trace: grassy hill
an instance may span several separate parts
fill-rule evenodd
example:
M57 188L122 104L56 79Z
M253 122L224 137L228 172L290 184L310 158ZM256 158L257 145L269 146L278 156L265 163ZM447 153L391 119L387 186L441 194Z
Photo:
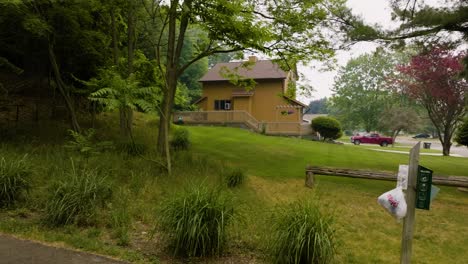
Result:
M308 141L295 138L264 136L240 129L225 127L184 127L190 131L192 145L190 150L174 153L174 174L169 176L164 173L154 153L156 133L155 121L145 115L136 115L136 128L135 133L138 143L148 146L144 155L131 155L113 151L105 151L83 160L78 153L65 149L64 145L70 138L62 138L64 134L56 129L54 138L49 138L47 142L38 137L32 140L9 142L0 145L0 157L15 158L27 154L28 163L34 171L30 199L12 208L0 209L0 231L38 240L58 243L67 246L114 256L138 263L178 263L183 260L172 258L158 229L159 205L169 197L195 183L217 186L223 183L221 176L226 168L235 167L245 170L248 176L244 186L234 189L222 188L235 201L236 218L229 227L228 249L226 255L220 258L192 260L197 263L268 263L266 249L274 220L272 212L280 206L293 201L315 200L319 202L325 211L335 215L337 234L340 241L336 263L398 263L402 224L397 222L377 204L377 196L393 188L396 183L390 182L334 177L318 176L316 187L312 189L304 188L304 170L306 165L313 165L396 171L399 164L407 164L408 155L378 152L352 145L339 145ZM413 259L415 263L464 263L468 256L465 249L468 244L468 195L449 187L442 187L438 196L432 204L430 211L418 210L416 214L416 228L413 246ZM113 193L112 199L98 212L98 217L93 225L73 225L57 228L43 226L45 209L53 183L67 178L72 166L89 168L105 178ZM468 176L468 158L421 156L421 164L434 170L436 174ZM118 127L115 123L102 121L97 125L98 139L111 139ZM115 116L106 115L105 120Z
M194 147L192 151L211 156L210 158L226 161L247 169L254 175L272 178L299 178L303 176L306 165L326 166L363 169L370 169L392 171L397 171L399 164L408 164L408 155L378 152L364 148L360 146L331 144L316 142L295 138L266 136L239 129L226 127L188 127L191 133ZM468 176L468 159L454 157L420 156L420 164L433 169L435 174Z
M338 263L398 263L399 257L402 223L398 223L377 204L377 197L384 192L394 188L395 183L367 180L319 176L314 190L304 188L304 169L307 164L323 166L397 171L398 164L408 164L408 155L378 152L351 145L339 145L308 141L295 138L265 136L234 128L220 127L189 127L193 140L193 152L208 156L246 169L251 177L247 187L248 192L256 197L257 205L253 205L248 213L254 218L266 217L265 204L272 206L295 200L318 199L329 210L335 213L342 245L339 251ZM462 248L468 245L468 227L465 222L468 216L468 195L457 191L453 188L443 187L440 194L433 202L430 211L417 210L413 258L416 263L463 263L468 256ZM435 174L468 176L468 158L420 156L420 164L434 170ZM249 231L262 230L261 226L252 223Z

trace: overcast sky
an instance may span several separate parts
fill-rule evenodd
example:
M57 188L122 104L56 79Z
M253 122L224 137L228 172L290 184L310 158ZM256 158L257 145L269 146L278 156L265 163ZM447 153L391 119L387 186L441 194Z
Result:
M399 25L391 20L391 15L390 0L347 0L347 6L353 10L353 14L359 15L363 18L365 22L372 24L378 24L385 29L395 29ZM331 89L335 78L337 74L337 70L325 72L320 72L309 67L300 66L299 71L307 76L310 85L316 89L312 94L312 97L306 97L299 94L297 95L297 99L307 104L311 101L325 97L330 97L332 93ZM373 52L379 45L372 42L360 42L347 51L338 51L336 54L336 58L338 62L337 68L345 65L350 58L354 58L360 55ZM447 4L446 0L424 0L424 3L430 6L446 6ZM459 49L468 49L468 44L461 45ZM314 64L319 66L319 61Z
M354 14L361 15L366 22L371 23L377 23L381 25L385 28L389 27L391 23L391 11L388 0L348 0L347 5L352 9ZM320 72L309 67L305 67L301 66L299 69L300 72L306 75L309 80L311 85L315 88L315 92L312 93L313 98L298 95L299 100L307 104L312 100L326 97L330 97L332 93L331 88L332 88L334 79L336 75L336 71ZM336 57L339 66L344 66L350 58L356 57L362 54L374 51L378 45L370 42L362 42L355 45L348 51L338 51Z

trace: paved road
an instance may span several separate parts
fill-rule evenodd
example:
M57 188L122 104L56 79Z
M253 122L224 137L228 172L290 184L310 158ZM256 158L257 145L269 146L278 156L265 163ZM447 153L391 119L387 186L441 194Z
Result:
M410 137L397 137L396 141L403 144L408 145L413 145L417 143L418 141L425 142L430 142L431 144L431 149L441 150L442 152L442 146L439 140L437 139L414 139ZM450 153L452 154L456 154L459 156L464 157L468 157L468 148L465 146L456 146L456 143L453 143L452 147L450 149Z
M11 236L0 234L0 264L89 264L97 263L102 264L122 264L127 262L119 261L92 254L66 249L43 245L39 243L15 238Z

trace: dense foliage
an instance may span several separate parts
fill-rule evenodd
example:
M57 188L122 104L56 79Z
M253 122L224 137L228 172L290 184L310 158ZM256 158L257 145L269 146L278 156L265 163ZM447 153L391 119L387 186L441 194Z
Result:
M378 127L380 131L389 131L394 143L399 133L403 131L410 133L417 132L422 126L422 121L420 116L416 110L412 107L396 105L394 105L386 109L385 109L379 119L379 123Z
M329 112L327 107L328 101L327 97L324 97L324 98L313 100L309 103L307 112L305 113L308 114L328 114Z
M347 129L363 128L368 132L376 130L379 124L379 119L382 115L383 111L393 103L393 99L390 92L387 88L387 80L396 73L395 66L399 61L403 60L404 55L388 53L378 49L374 54L366 54L350 60L346 65L340 69L334 83L333 90L334 94L330 100L331 106L331 112L341 120Z
M467 81L459 77L463 69L461 61L465 56L465 53L456 53L442 47L437 47L431 50L412 57L409 64L399 66L398 69L401 75L395 80L400 86L401 91L409 96L422 105L426 110L430 119L437 130L440 142L442 143L444 155L449 155L452 137L458 122L466 114L466 97L468 94L468 85Z
M459 125L456 135L455 140L458 144L463 145L468 147L468 118L464 118L466 119Z
M342 130L341 125L338 120L334 119L335 118L322 116L316 118L312 120L312 122L311 126L314 131L318 132L323 139L324 140L334 140L340 138L342 135Z

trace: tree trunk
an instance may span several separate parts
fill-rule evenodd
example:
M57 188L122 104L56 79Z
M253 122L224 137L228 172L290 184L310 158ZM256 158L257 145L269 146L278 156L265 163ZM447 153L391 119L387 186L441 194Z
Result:
M127 39L128 43L127 73L128 75L127 77L128 79L133 72L134 50L134 38L135 24L134 7L132 1L129 1L129 7L127 15L128 23ZM133 121L133 111L129 106L124 106L119 109L120 119L120 133L122 137L126 139L130 139L133 143L132 125ZM114 61L117 65L117 50L116 43L114 43ZM115 31L114 18L113 20L113 31ZM117 37L112 37L116 41Z
M119 52L118 47L117 30L116 26L115 9L113 6L110 11L111 20L112 34L113 53L113 59L114 65L117 65L118 63Z
M54 74L56 81L57 86L59 90L65 101L66 106L70 116L71 126L72 124L72 129L77 132L81 132L81 129L77 119L76 113L71 99L69 95L66 91L67 89L61 77L60 71L55 57L55 53L54 53L52 44L49 41L48 48L49 58Z
M394 146L395 142L396 139L401 130L399 129L395 130L392 132L392 146Z
M451 135L449 133L445 133L447 134L444 134L444 138L442 143L443 151L443 156L449 156L450 154L450 149L452 144L451 141Z
M177 77L175 69L168 69L167 71L166 82L167 84L162 103L160 115L160 122L158 140L158 153L166 159L166 164L168 173L171 174L172 169L171 164L170 154L169 137L169 131L171 120L171 111L173 107L174 103L174 99L175 93L177 86Z
M169 19L168 24L167 50L166 59L165 88L160 113L160 121L157 150L160 155L166 159L167 169L168 173L171 174L171 161L169 145L169 130L171 119L171 111L173 107L175 95L177 87L177 81L180 74L179 69L179 63L182 51L186 30L187 29L190 17L187 13L192 3L190 0L183 1L183 5L181 14L178 13L179 0L171 0L170 8L168 12ZM177 16L180 15L180 22L177 24ZM179 27L177 31L177 26Z
M133 111L130 107L119 108L120 122L120 133L123 138L130 139L128 138L133 139L132 129L133 115Z
M130 6L128 12L128 29L127 33L128 41L128 68L127 68L129 77L133 72L134 50L135 23L135 19L133 7L133 3L130 3Z

